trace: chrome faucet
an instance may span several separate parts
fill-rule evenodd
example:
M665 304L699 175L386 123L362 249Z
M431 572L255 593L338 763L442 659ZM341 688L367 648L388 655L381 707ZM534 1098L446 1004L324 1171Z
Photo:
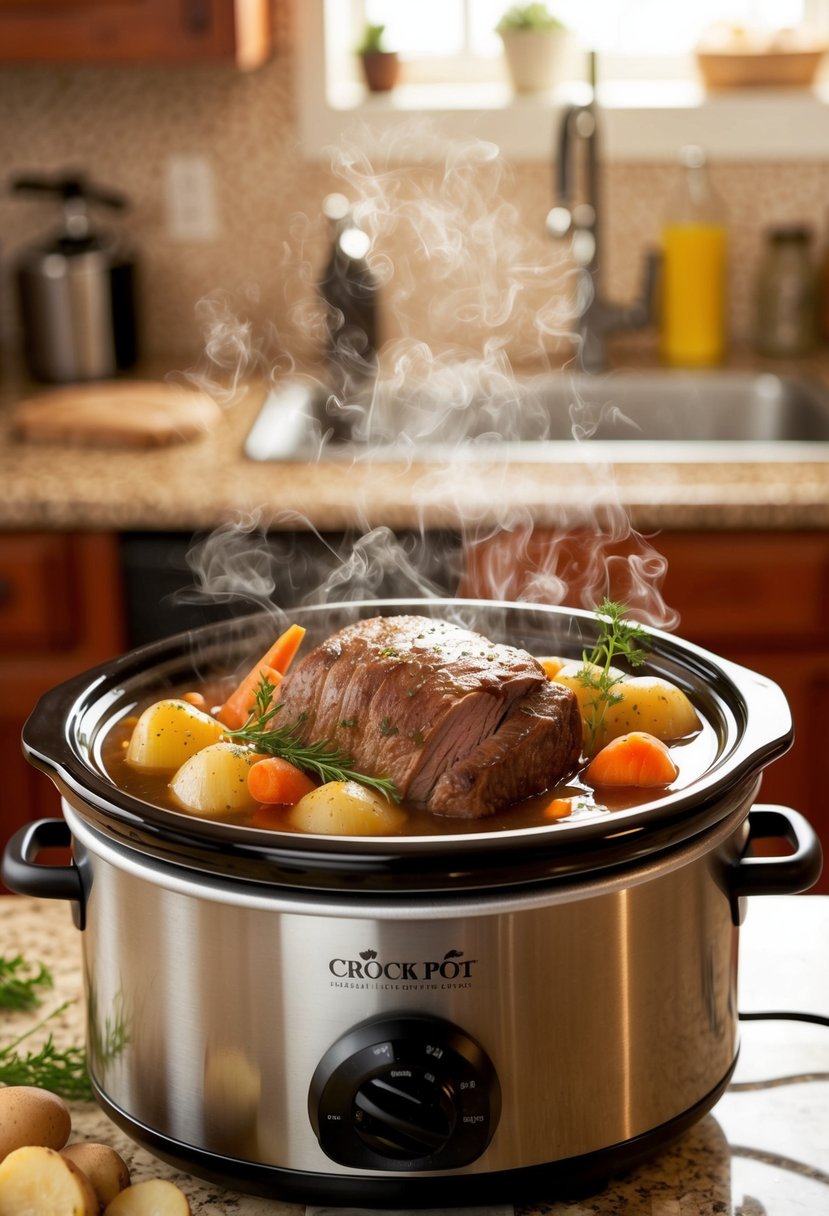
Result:
M547 217L547 232L558 240L570 236L571 253L577 269L575 338L577 345L577 358L582 369L589 372L602 370L606 365L606 339L611 332L645 327L654 320L659 255L652 251L646 255L642 289L639 300L627 305L609 302L602 297L601 287L598 123L596 105L596 53L589 55L590 99L587 104L568 106L563 113L554 154L554 204ZM575 203L576 151L579 144L584 149L584 201Z

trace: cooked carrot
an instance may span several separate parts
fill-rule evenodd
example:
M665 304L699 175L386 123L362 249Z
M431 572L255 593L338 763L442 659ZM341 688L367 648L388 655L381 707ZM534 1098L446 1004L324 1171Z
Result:
M647 733L634 731L616 738L599 751L589 765L585 773L585 779L594 786L629 786L652 787L670 784L678 776L678 769L671 756L668 748L662 741Z
M250 767L247 778L249 792L256 802L271 805L294 805L306 794L316 788L316 782L296 766L280 757L270 756L256 762Z
M197 691L191 691L184 694L181 699L199 709L206 709L207 704L206 699L202 693Z
M281 678L287 671L307 631L301 626L293 624L279 636L270 648L252 668L215 714L223 724L231 729L239 729L245 724L255 703L255 694L264 674L273 685L279 684Z
M256 828L270 830L289 830L288 822L285 816L290 812L290 808L277 805L261 804L254 809L249 820L249 826Z
M556 797L544 806L544 817L550 819L560 819L572 815L574 799L563 797Z

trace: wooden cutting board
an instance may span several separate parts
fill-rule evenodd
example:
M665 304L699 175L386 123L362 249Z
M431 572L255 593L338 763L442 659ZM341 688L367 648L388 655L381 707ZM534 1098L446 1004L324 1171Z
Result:
M18 434L28 440L103 447L157 447L191 440L212 429L219 421L221 410L214 400L204 392L182 386L150 381L119 380L68 386L43 392L19 402L14 409L14 425Z

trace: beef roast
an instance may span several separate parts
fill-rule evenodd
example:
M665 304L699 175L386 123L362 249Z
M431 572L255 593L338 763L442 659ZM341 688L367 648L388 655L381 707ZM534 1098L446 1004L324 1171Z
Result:
M389 616L360 621L338 632L312 651L288 673L279 687L280 723L293 726L304 742L326 739L349 755L360 772L393 780L401 798L442 815L473 818L490 814L557 783L578 761L583 733L577 701L570 689L549 683L541 665L523 650L491 642L488 638L444 621L418 616Z

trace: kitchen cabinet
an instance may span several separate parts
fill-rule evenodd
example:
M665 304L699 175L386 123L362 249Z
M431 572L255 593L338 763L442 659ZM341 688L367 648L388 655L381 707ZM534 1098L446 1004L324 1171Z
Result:
M55 63L147 63L230 62L242 68L252 68L263 64L272 51L272 0L151 0L38 0L0 0L0 61Z
M121 652L125 646L121 584L116 537L107 534L17 533L0 534L0 764L3 775L0 803L0 849L17 828L31 819L60 815L59 797L52 783L23 759L20 740L23 723L40 695L65 679Z
M681 615L675 631L684 638L771 678L782 687L791 708L795 726L795 746L765 770L760 798L765 802L785 804L804 813L821 836L825 854L829 857L829 800L819 757L826 753L829 730L829 537L825 533L721 531L715 532L662 533L653 539L653 546L668 562L662 590L666 603ZM575 532L563 536L552 530L539 529L519 541L505 534L475 547L469 552L463 594L520 598L540 571L558 575L570 590L567 602L580 607L579 589L587 582L589 558L597 550L593 534ZM622 558L641 549L635 538L616 542L607 551ZM611 597L631 603L628 588L622 583L610 589ZM828 866L815 890L829 894ZM625 579L629 564L620 561L616 575Z

